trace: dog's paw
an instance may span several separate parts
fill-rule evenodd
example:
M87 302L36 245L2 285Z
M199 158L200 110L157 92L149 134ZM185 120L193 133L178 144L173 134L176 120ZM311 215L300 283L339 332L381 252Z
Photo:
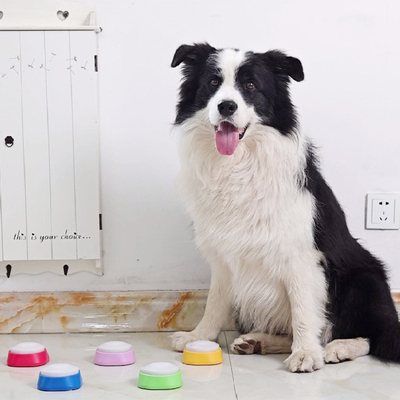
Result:
M261 344L260 342L255 340L251 335L242 335L234 340L232 344L230 346L231 351L235 354L249 354L260 353L261 351Z
M187 343L203 339L206 339L200 337L193 332L183 332L179 331L171 335L172 342L172 346L173 350L181 352L183 351Z
M324 358L326 363L337 363L348 360L353 360L361 356L367 355L369 352L369 343L367 339L361 338L355 339L338 339L331 342L326 345L325 350L325 354Z
M284 362L289 371L294 372L312 372L322 368L324 364L323 352L322 348L317 348L312 350L297 350L292 353Z
M348 353L347 349L342 347L342 346L339 347L334 344L330 343L326 346L325 350L325 354L324 359L325 359L325 363L338 363L347 360L351 359L350 355Z

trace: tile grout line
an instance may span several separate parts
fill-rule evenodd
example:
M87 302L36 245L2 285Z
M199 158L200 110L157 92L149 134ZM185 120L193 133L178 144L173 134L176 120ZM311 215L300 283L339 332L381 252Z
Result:
M225 342L227 347L227 353L228 355L231 372L233 387L236 400L239 400L238 395L236 390L235 379L234 375L232 362L230 354L230 351L227 338L226 335L226 331L224 331Z

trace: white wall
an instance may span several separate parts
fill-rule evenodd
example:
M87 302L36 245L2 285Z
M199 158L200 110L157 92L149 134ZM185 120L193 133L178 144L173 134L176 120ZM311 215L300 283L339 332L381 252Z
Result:
M391 266L392 289L400 289L400 231L364 231L365 194L371 190L400 191L400 164L398 153L400 146L399 92L400 88L399 12L400 3L387 0L339 0L327 3L316 0L295 1L247 0L205 0L196 2L187 0L84 0L96 6L98 22L105 29L99 36L99 76L101 144L101 174L104 246L104 277L83 273L66 277L47 274L40 276L17 275L9 279L0 277L0 291L197 289L207 287L210 273L192 246L190 224L174 191L174 183L178 169L175 137L170 133L174 115L177 85L180 79L179 71L169 67L175 49L182 43L206 41L217 47L236 47L248 50L264 51L274 48L283 49L303 62L306 78L305 82L293 84L293 98L298 107L303 129L319 145L324 174L336 193L347 214L351 232Z

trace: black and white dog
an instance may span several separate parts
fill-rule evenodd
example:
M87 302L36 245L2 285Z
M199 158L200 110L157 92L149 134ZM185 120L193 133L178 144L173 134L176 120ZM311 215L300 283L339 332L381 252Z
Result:
M320 368L327 362L350 360L369 353L387 361L400 362L400 324L391 296L383 264L359 244L349 233L344 214L332 191L320 174L313 148L298 129L296 113L291 101L288 88L290 78L301 82L304 78L302 62L279 51L269 51L263 54L229 49L217 49L205 43L178 47L173 59L172 68L183 63L183 75L175 125L180 129L181 185L187 209L194 223L196 244L210 264L212 272L211 285L204 317L193 332L178 332L173 335L173 348L181 352L188 342L202 339L215 340L233 310L241 335L230 347L237 354L263 353L292 353L285 362L290 371L312 371Z

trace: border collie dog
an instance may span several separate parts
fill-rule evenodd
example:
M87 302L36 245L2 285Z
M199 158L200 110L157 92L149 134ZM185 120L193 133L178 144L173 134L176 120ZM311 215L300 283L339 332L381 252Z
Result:
M400 362L400 324L391 296L383 263L360 245L349 233L344 214L332 191L321 175L313 147L298 129L296 112L290 98L288 86L291 79L301 82L304 78L302 63L297 59L275 50L264 53L245 52L234 49L216 49L208 44L180 45L173 58L172 67L183 64L183 74L175 124L180 131L180 150L181 165L180 184L187 209L193 221L196 244L212 268L211 284L204 316L193 332L176 332L172 338L173 348L181 352L187 343L196 340L215 340L233 312L241 335L230 346L236 354L267 353L291 353L284 363L291 372L308 372L320 369L325 363L335 363L370 354L386 361Z

